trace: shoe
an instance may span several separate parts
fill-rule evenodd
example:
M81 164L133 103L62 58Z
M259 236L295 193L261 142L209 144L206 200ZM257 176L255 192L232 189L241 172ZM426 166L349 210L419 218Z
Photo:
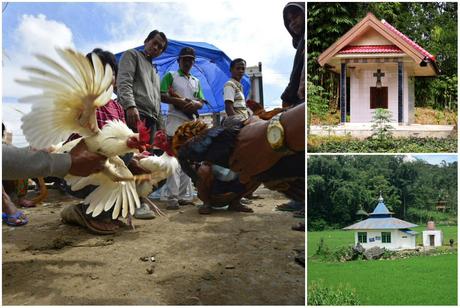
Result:
M302 222L301 222L296 225L292 226L292 228L291 229L295 231L305 232L305 224Z
M241 198L240 203L241 201L241 203L246 205L251 204L253 203L252 200L247 199L249 198Z
M136 208L135 211L134 218L139 219L153 219L155 218L155 214L146 203L142 203L140 208Z
M191 200L178 200L178 202L179 206L183 206L190 205L195 206L195 203Z
M212 210L212 207L209 205L205 204L201 204L199 207L198 211L200 215L201 214L205 215L207 214L211 214Z
M297 211L293 212L293 217L296 218L305 218L305 210L304 209Z
M179 204L177 200L171 200L167 201L168 203L168 204L166 208L168 210L176 210L180 209Z

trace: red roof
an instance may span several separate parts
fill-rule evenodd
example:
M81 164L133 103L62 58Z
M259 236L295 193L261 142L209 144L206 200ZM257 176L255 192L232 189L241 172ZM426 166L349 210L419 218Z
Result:
M434 62L435 60L435 56L434 56L420 46L409 38L394 27L384 20L382 20L382 23L391 31L400 37L405 41L408 43L413 47L419 51L424 55Z
M342 49L337 53L341 54L345 54L366 53L403 53L403 52L400 48L395 45L362 45L356 46L348 45Z

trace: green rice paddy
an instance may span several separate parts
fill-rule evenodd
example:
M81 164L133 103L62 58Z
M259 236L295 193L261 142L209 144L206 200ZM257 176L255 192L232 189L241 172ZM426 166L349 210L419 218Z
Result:
M452 254L433 256L420 256L394 260L357 261L339 263L328 263L310 258L315 252L321 237L330 250L334 250L339 247L354 244L353 233L334 229L334 231L308 232L308 282L321 281L324 285L332 287L347 287L354 290L361 305L457 305L457 254ZM457 226L437 226L444 231L444 242L446 245L451 237L457 242ZM424 230L424 226L412 229L420 232ZM421 233L417 237L417 244L421 243Z

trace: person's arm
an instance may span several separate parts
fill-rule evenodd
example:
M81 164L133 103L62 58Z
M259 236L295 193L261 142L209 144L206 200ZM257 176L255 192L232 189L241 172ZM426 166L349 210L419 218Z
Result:
M45 151L36 151L25 148L18 148L11 145L2 145L2 152L3 158L2 165L3 171L2 173L3 179L10 180L26 178L51 176L62 177L68 174L79 176L87 176L93 173L101 171L104 167L106 159L107 158L101 155L89 152L86 145L82 139L69 153L49 153Z
M232 116L236 114L236 113L233 107L235 94L235 90L231 85L227 84L223 86L225 87L224 88L223 93L225 105L225 111L227 115L228 116Z
M119 103L121 104L126 111L126 122L128 126L132 128L136 128L137 123L140 119L135 100L134 95L134 79L136 71L136 67L137 61L136 56L132 50L127 50L123 55L120 61L119 66L117 77L117 91Z
M251 117L251 122L242 128L238 135L236 145L229 162L231 170L239 173L241 183L249 182L250 178L272 167L278 160L287 155L286 153L274 151L270 146L267 140L266 134L269 121L265 121L255 117ZM290 109L282 114L280 121L283 126L285 135L285 143L288 148L293 151L304 151L305 147L305 104L300 105Z
M170 88L173 82L173 76L169 71L162 79L160 88L161 94L161 98L162 102L173 105L180 110L186 113L191 113L195 111L194 103L189 99L182 97L176 93L174 95L170 95Z

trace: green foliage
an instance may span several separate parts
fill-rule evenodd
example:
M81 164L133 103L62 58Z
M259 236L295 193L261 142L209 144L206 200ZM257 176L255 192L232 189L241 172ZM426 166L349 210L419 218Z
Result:
M309 80L307 80L308 105L308 114L309 112L308 121L308 130L310 126L311 120L313 115L320 118L324 118L328 112L328 102L327 98L329 93L325 92L323 87L315 84Z
M383 140L375 139L368 139L362 140L345 137L330 137L308 136L308 145L307 143L308 152L313 153L389 153L387 152L396 153L452 153L457 151L457 138L420 138L416 137L402 138L388 138Z
M425 223L429 217L434 217L436 222L456 223L457 195L457 162L438 165L432 165L420 160L406 162L402 156L309 156L307 162L307 184L308 215L307 224L308 230L318 230L336 227L341 228L356 222L360 218L357 214L358 210L362 208L368 213L372 212L377 204L377 200L381 190L386 206L393 212L395 217L417 223ZM444 200L449 209L448 213L435 213L435 206L439 200Z
M322 281L312 281L308 287L308 295L307 299L308 305L337 305L344 306L359 305L360 303L355 290L345 286L339 286L335 288L326 286Z
M392 113L389 109L378 108L373 112L372 121L372 129L374 134L371 136L377 138L380 142L384 142L392 136L392 131L393 127L390 123L392 122L393 118Z

